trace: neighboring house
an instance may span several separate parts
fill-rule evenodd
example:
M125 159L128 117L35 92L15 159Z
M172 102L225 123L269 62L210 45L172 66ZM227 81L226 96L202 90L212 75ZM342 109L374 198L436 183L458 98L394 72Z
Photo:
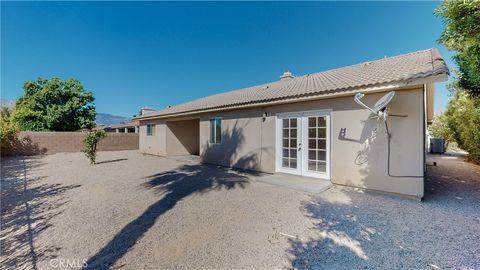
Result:
M104 130L108 132L123 133L138 133L139 131L139 120L133 120L127 123L122 123L107 125L99 125L99 128ZM150 107L145 106L141 108L139 112L140 116L142 116L155 111L155 109Z
M137 120L135 120L128 123L113 124L108 126L104 126L101 128L108 132L123 133L138 133L139 127L139 121Z
M351 186L406 195L421 198L424 193L424 179L426 140L426 127L433 117L434 82L447 80L449 71L437 49L425 50L312 74L295 77L289 72L284 73L279 81L210 96L157 111L135 118L140 121L140 152L163 156L186 155L200 155L202 162L270 173L281 172L326 179L335 184ZM391 139L389 144L382 119L372 119L371 112L353 101L354 95L359 92L365 93L364 102L371 106L386 93L393 90L397 93L387 107L391 114L404 114L408 117L388 117L388 123Z

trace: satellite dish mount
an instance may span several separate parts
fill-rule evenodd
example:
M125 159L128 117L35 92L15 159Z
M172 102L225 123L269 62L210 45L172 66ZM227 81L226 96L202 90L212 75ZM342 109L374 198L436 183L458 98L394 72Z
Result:
M374 119L383 119L385 130L387 134L388 137L390 137L387 121L388 116L399 117L407 117L407 115L390 114L389 115L387 106L391 101L395 95L395 91L390 91L381 98L375 103L373 107L369 107L360 100L364 97L364 93L359 92L355 95L354 100L357 103L370 111L375 115L370 118Z

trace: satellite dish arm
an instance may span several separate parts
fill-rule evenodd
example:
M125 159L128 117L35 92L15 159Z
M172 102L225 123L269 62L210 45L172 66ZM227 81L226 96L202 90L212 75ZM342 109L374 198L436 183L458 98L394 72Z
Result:
M362 102L361 101L360 99L364 97L364 94L360 92L358 93L354 96L354 101L358 104L364 107L373 113L373 114L378 115L378 112L369 107Z

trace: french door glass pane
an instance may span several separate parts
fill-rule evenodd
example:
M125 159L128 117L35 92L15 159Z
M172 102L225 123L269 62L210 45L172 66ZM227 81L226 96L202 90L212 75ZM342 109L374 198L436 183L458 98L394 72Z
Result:
M317 170L322 172L326 172L326 162L321 162L321 161L317 163Z
M289 118L287 119L282 119L282 167L297 169L297 118Z
M312 171L316 171L316 161L309 160L308 163L308 170Z
M318 117L318 126L321 127L326 127L326 117Z
M318 140L317 141L317 149L326 149L326 139L320 139Z
M295 148L297 144L297 139L290 139L290 147Z
M290 127L297 127L297 119L296 118L292 118L291 120L290 118Z
M311 171L322 172L326 172L326 117L322 116L318 117L316 116L314 117L308 117L308 170Z
M297 159L296 158L294 159L290 159L290 168L295 168L293 169L297 168Z
M316 147L316 140L314 139L309 139L308 142L308 148L313 149Z
M289 167L289 159L287 158L282 158L282 167Z
M317 160L325 161L326 159L326 151L318 151L317 154Z
M326 136L326 128L320 128L319 127L318 132L317 134L318 138L325 138Z

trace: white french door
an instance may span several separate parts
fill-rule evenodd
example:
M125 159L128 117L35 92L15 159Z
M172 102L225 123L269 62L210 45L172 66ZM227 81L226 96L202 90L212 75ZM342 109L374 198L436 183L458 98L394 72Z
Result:
M286 113L277 115L277 171L313 177L330 179L330 111L308 111L310 112L292 113Z

